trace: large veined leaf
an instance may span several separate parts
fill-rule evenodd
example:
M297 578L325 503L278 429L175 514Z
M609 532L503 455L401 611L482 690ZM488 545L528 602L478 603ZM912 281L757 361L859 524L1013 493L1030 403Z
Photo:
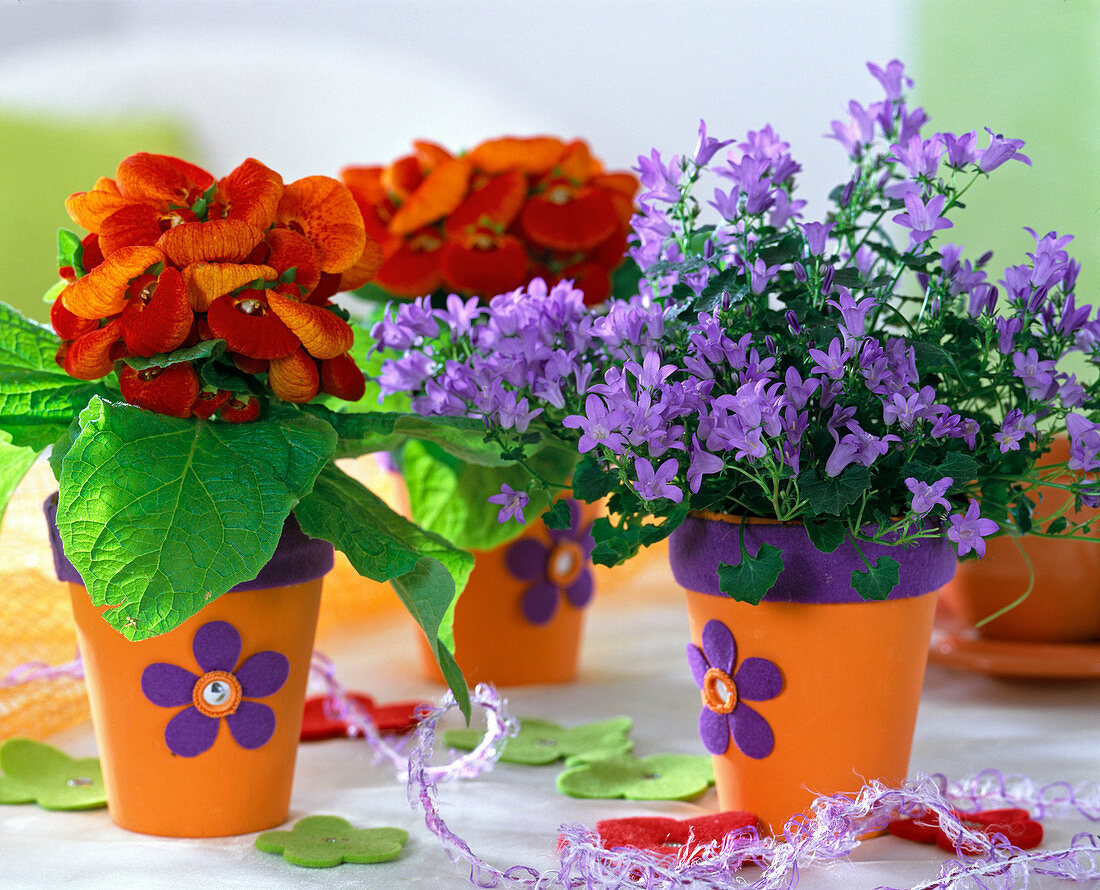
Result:
M414 441L408 444L403 453L403 469L413 520L422 527L438 534L462 549L489 550L519 536L524 527L515 521L497 522L500 506L489 502L489 497L500 492L502 483L507 483L515 490L525 490L531 478L530 471L517 464L500 467L487 467L441 456L436 446ZM545 479L567 483L578 455L560 448L544 448L525 461ZM524 513L528 522L534 521L551 503L545 491L538 488Z
M394 512L374 493L330 464L319 475L312 491L296 508L295 514L305 534L330 541L345 554L358 573L373 580L391 583L409 612L424 631L443 673L465 715L469 716L469 698L463 677L447 647L454 647L449 611L456 595L465 585L473 566L473 557L437 536L422 530Z
M129 639L138 640L171 630L234 585L254 578L274 553L285 519L298 501L309 493L319 472L333 454L337 435L323 420L298 412L270 420L237 425L183 420L95 398L81 414L75 436L60 463L58 524L66 554L85 580L93 604L115 606L104 617Z
M419 439L436 443L450 454L470 463L496 467L507 465L509 461L501 457L499 446L495 443L484 441L485 428L482 420L463 417L421 416L399 412L346 413L334 412L320 406L309 405L306 410L325 420L335 428L340 438L339 456L356 456L364 453L393 450L411 439Z
M54 359L60 341L49 328L25 318L10 306L0 303L0 428L9 431L13 444L41 450L57 439L94 394L105 394L107 390L101 384L78 380L67 375Z
M8 502L16 488L34 462L39 452L33 448L14 445L10 434L0 429L0 521L2 521Z

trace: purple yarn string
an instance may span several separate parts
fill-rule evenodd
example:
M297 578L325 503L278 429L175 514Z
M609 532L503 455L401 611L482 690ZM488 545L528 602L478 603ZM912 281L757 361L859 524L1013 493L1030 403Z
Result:
M41 680L55 680L63 678L84 679L84 672L82 660L78 652L72 661L67 662L57 665L52 665L39 661L31 661L17 666L9 671L0 682L0 688L9 688Z

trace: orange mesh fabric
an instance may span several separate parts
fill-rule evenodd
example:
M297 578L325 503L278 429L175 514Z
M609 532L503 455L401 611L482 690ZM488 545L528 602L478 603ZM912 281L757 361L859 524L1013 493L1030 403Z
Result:
M67 586L55 579L41 503L57 487L46 461L36 463L11 500L0 530L0 588L3 592L3 612L0 621L0 680L16 667L31 661L57 665L73 660L77 649ZM66 677L52 680L36 680L9 688L0 688L0 739L20 736L41 739L86 720L89 711L82 681Z

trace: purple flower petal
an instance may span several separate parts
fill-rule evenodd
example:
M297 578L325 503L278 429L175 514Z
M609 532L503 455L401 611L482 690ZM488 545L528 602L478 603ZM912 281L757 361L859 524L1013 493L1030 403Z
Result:
M744 660L733 679L740 699L751 701L766 701L774 698L782 691L783 681L782 674L776 665L769 660L757 657L751 657Z
M220 720L202 715L195 707L191 706L180 712L169 721L165 729L165 742L172 752L183 757L192 757L202 754L211 748L218 734Z
M241 701L235 713L228 715L225 719L234 740L242 747L249 750L258 748L265 744L273 735L276 723L274 712L266 705L245 700Z
M505 564L508 570L516 579L525 581L544 576L548 549L541 541L529 538L524 538L514 542L508 549L505 556Z
M566 595L570 603L578 608L583 608L591 601L594 589L594 582L591 574L587 569L583 569L571 586L566 588Z
M710 753L719 755L725 753L729 747L730 731L730 715L717 713L704 706L701 711L699 719L699 732L705 746Z
M702 632L702 649L710 666L718 668L724 671L728 674L732 674L734 664L736 660L736 645L733 635L727 626L719 620L711 619L705 625Z
M237 670L235 675L241 685L243 697L258 698L268 696L279 690L285 684L289 671L289 662L285 656L275 651L263 651L252 656Z
M705 675L710 666L707 662L701 650L693 644L687 645L687 658L690 670L697 686L701 689L704 687Z
M761 759L768 756L774 748L774 734L769 724L760 714L740 701L729 716L732 727L734 740L738 748L746 755L755 759Z
M199 628L195 635L193 643L193 652L196 660L204 672L219 670L232 672L241 653L241 637L233 626L223 621L212 621Z
M165 663L154 663L144 669L141 679L141 687L146 698L154 704L163 707L177 707L192 703L193 689L198 676L178 666Z
M541 625L550 621L556 611L559 597L559 591L557 587L548 581L540 581L531 586L524 594L522 598L522 610L524 615L529 622L536 625Z

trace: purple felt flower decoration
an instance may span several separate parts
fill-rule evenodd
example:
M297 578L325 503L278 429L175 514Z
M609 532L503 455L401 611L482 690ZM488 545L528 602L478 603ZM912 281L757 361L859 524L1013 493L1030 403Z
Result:
M687 648L687 658L694 680L703 693L704 703L699 720L699 731L707 750L714 754L725 754L731 737L741 752L755 759L766 758L774 749L774 734L766 720L745 702L769 701L779 695L783 686L782 673L772 661L757 657L745 658L734 673L737 656L736 642L729 628L719 620L712 619L707 622L702 631L702 648L689 644Z
M536 625L546 624L552 619L557 610L562 592L574 607L583 608L592 600L594 586L589 560L594 543L590 533L591 523L584 523L579 503L569 499L570 524L567 529L553 529L549 531L551 542L549 546L536 538L524 537L511 544L505 555L505 564L509 572L519 580L532 582L523 593L521 603L524 615L529 622Z
M192 758L209 750L216 740L222 718L226 722L233 738L241 747L251 750L265 745L274 733L276 721L272 708L250 699L269 697L282 688L288 678L289 662L283 654L268 650L254 654L238 667L242 646L240 634L230 623L212 620L196 630L192 650L201 672L197 674L176 665L158 662L147 666L142 673L141 688L145 697L155 705L168 708L185 707L170 719L165 730L165 741L172 754Z

